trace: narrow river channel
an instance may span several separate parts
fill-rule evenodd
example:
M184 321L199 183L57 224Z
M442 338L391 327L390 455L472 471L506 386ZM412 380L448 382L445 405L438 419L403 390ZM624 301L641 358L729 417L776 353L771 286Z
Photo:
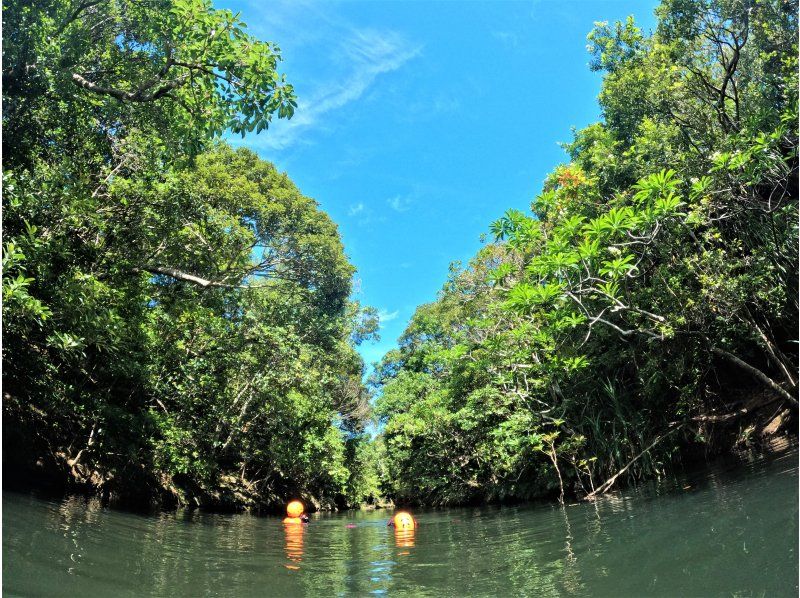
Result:
M308 527L286 531L279 518L186 513L145 516L104 509L94 501L74 497L56 502L7 491L3 495L3 595L10 596L334 596L346 595L445 596L796 596L798 592L798 455L796 447L773 456L720 464L657 484L608 496L595 503L560 507L544 505L415 511L420 526L413 535L396 536L385 524L390 511L369 511L314 515Z

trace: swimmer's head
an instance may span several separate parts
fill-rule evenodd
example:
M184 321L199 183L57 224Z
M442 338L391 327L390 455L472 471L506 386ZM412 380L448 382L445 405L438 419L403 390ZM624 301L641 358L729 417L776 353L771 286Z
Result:
M409 513L401 511L396 514L393 519L395 528L399 530L410 530L415 529L416 523L413 517Z
M304 513L304 508L303 504L299 500L295 500L290 502L287 506L287 515L290 517L295 518L299 517Z

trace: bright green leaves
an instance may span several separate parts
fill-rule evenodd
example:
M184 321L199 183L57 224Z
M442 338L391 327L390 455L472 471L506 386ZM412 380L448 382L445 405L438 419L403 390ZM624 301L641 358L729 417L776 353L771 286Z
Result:
M562 295L563 291L563 286L558 284L548 285L532 285L524 282L516 285L508 292L506 303L510 308L521 313L530 313L538 308L542 308L552 303Z
M348 486L369 411L369 395L362 384L363 364L353 345L373 335L377 325L374 314L348 303L353 270L345 255L335 224L283 174L251 153L214 145L215 136L264 130L273 118L290 118L297 106L293 88L279 72L280 48L253 36L234 12L215 9L209 0L112 0L97 2L11 0L3 6L4 39L3 264L4 384L8 390L6 429L37 430L21 443L17 460L35 458L40 440L67 462L81 451L87 486L109 484L112 495L232 508L273 504L298 491L331 507L345 495L358 502L362 491ZM92 429L104 430L91 448L83 446Z
M585 315L581 313L570 313L565 315L559 320L558 325L560 327L569 328L573 328L585 323L587 319Z
M677 193L681 181L676 176L675 171L670 169L651 174L639 180L632 188L635 192L633 199L638 204L655 201L653 200Z
M586 235L584 242L590 241L595 242L599 245L602 237L607 229L606 223L603 218L596 218L587 223L584 228Z
M514 267L509 263L502 263L490 272L488 276L488 280L494 283L498 284L502 284L514 271Z
M678 210L684 203L679 196L673 193L671 193L666 196L657 199L654 204L653 209L655 216L660 217L676 214Z
M712 178L708 176L702 176L692 182L690 196L691 200L695 202L704 198L711 187L713 182Z
M635 230L638 225L640 218L631 207L623 206L625 207L613 207L605 214L595 219L587 229L590 234L596 233L601 238L620 238L624 233Z
M268 126L273 114L277 114L280 118L291 118L297 105L292 86L276 70L281 57L279 48L273 44L261 41L246 33L245 26L236 15L227 10L214 10L209 0L174 0L161 39L156 37L155 44L163 47L163 58L154 54L153 59L164 61L164 69L176 71L163 76L179 82L175 92L178 104L185 107L190 118L206 118L209 133L218 134L229 128L235 133L260 132Z
M227 132L242 133L265 130L273 117L291 118L297 105L293 88L277 70L281 57L278 45L260 40L247 32L245 24L231 11L214 9L210 0L166 0L142 4L128 0L80 4L65 0L34 6L15 0L4 8L4 21L11 30L21 26L18 35L6 36L4 55L14 76L6 77L6 90L12 99L6 117L16 131L15 115L34 112L47 137L66 135L68 128L88 137L91 131L113 131L117 137L143 133L181 152L198 153L210 138ZM66 115L73 115L79 122L64 121ZM14 143L36 143L26 137Z
M29 264L30 259L19 245L13 241L7 241L2 247L2 285L3 315L7 331L13 324L8 320L22 319L40 326L52 313L50 308L41 300L30 294L31 286L35 281L35 277L28 275L28 268L36 264ZM24 220L25 233L21 235L19 241L31 250L35 254L41 245L41 241L37 234L37 228ZM9 185L4 190L4 198L11 198L13 202L22 202L21 198L16 197L13 185Z
M618 281L603 281L596 285L592 292L599 297L615 300L620 296L620 287Z
M580 257L579 253L574 251L554 251L551 253L546 251L534 256L526 267L526 271L531 274L534 279L541 279L553 276L566 275L566 271L574 267L578 264Z
M79 338L67 333L55 331L53 334L47 337L48 345L60 351L67 352L72 352L80 350L81 348L85 346L84 339Z
M615 279L631 275L637 269L634 263L635 255L629 254L610 260L604 261L598 271L600 275L614 279Z
M588 261L593 259L600 255L601 251L601 243L599 237L599 228L589 228L585 229L588 234L584 237L576 247L576 251L579 257L583 260Z
M672 215L678 215L678 208L684 205L680 193L681 180L676 175L675 170L664 170L647 176L643 178L632 187L635 192L633 198L634 202L644 211L644 218L649 221L655 218L661 218ZM698 192L703 192L700 188L693 187L690 196Z
M595 27L587 37L587 48L592 56L590 66L592 70L603 70L613 73L638 55L645 45L645 40L640 29L635 24L633 17L629 16L624 23L618 22L612 27L606 22L596 22Z
M784 147L787 136L787 131L784 125L780 125L774 131L769 134L762 132L752 135L741 135L737 140L735 148L730 151L716 152L712 157L712 165L710 172L734 177L738 180L753 184L763 179L789 173L791 161L796 158L796 151L787 154Z
M521 248L536 242L541 236L541 231L540 224L534 219L524 215L521 211L512 209L507 211L501 218L490 225L490 229L496 240L501 240L508 239L509 244L515 248Z
M149 233L142 239L143 249L134 253L150 256L141 267L164 266L218 283L205 287L176 273L146 280L151 318L148 361L153 392L170 415L161 423L167 427L155 441L156 460L169 476L179 474L186 465L194 482L213 489L216 476L239 480L233 467L263 468L275 477L268 492L284 493L291 485L333 506L334 497L357 495L364 480L350 474L358 450L345 442L358 445L370 410L369 395L361 383L363 363L353 347L376 332L376 311L348 301L352 269L345 256L335 227L314 201L302 195L286 176L248 151L221 146L198 157L192 170L113 187L111 192L155 199L147 213ZM253 504L278 500L263 491L233 488ZM156 402L151 411L162 410Z
M495 225L498 237L506 240L512 248L532 254L524 270L531 279L519 282L508 291L505 304L517 313L530 314L536 309L547 307L552 310L550 320L565 305L560 299L570 298L584 310L589 307L582 303L598 297L619 306L619 280L634 278L640 271L639 264L653 252L658 234L671 226L670 222L685 216L677 211L683 204L679 192L682 182L673 170L663 170L641 178L632 188L635 205L626 205L625 195L615 196L606 212L588 220L580 214L565 214L548 221L548 241L542 244L539 240L528 242L518 237L518 231L522 230L525 219L520 213L510 212Z
M575 236L580 230L586 219L583 215L573 215L564 219L560 224L558 232L565 238L569 239Z
M46 320L51 314L50 309L39 300L29 294L28 289L30 285L35 279L31 277L27 277L21 272L14 276L6 268L6 264L11 262L4 259L3 291L3 296L4 310L18 310L16 315L24 314L28 317L40 320ZM12 246L9 251L14 251Z
M562 359L563 366L569 373L573 373L584 368L588 367L589 363L589 359L585 356L575 356L573 357L569 357Z

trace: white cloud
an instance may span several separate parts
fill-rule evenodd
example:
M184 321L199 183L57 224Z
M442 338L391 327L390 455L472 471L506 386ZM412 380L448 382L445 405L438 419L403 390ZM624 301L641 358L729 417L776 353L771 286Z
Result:
M288 45L299 36L298 48L294 51L297 58L312 62L312 71L297 81L290 68L288 79L297 86L298 104L292 120L275 120L264 134L260 135L255 144L265 149L280 150L301 142L308 143L308 132L319 130L330 130L339 109L358 100L374 87L379 76L398 70L421 52L421 47L412 43L396 31L356 27L334 14L328 12L330 5L316 2L303 2L300 8L290 3L278 2L263 6L250 4L260 18L256 31L259 36L268 39L286 39ZM291 47L282 51L289 65L293 59ZM315 81L309 89L308 81Z
M399 309L391 312L385 309L381 309L378 314L381 324L391 321L395 319L399 316Z
M372 225L375 223L387 222L387 217L379 212L378 213L369 205L359 201L357 204L351 204L348 208L348 216L355 219L356 223L359 227Z
M348 215L352 217L359 214L363 212L365 208L363 202L358 202L360 203L349 206Z
M387 203L394 211L401 212L407 211L409 209L411 202L410 198L398 195L387 200Z

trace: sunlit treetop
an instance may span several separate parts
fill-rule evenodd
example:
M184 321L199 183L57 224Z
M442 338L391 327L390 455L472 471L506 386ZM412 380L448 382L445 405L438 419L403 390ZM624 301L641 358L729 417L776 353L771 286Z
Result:
M73 113L79 111L113 137L130 129L155 129L167 140L195 153L205 140L229 130L240 134L266 129L274 115L290 119L296 106L293 88L277 70L281 55L277 45L259 40L247 33L245 24L232 11L213 9L209 0L160 0L145 2L118 0L53 1L33 3L12 0L4 8L4 32L3 83L7 98L11 100L6 119L12 121L17 113L46 96L59 98Z

